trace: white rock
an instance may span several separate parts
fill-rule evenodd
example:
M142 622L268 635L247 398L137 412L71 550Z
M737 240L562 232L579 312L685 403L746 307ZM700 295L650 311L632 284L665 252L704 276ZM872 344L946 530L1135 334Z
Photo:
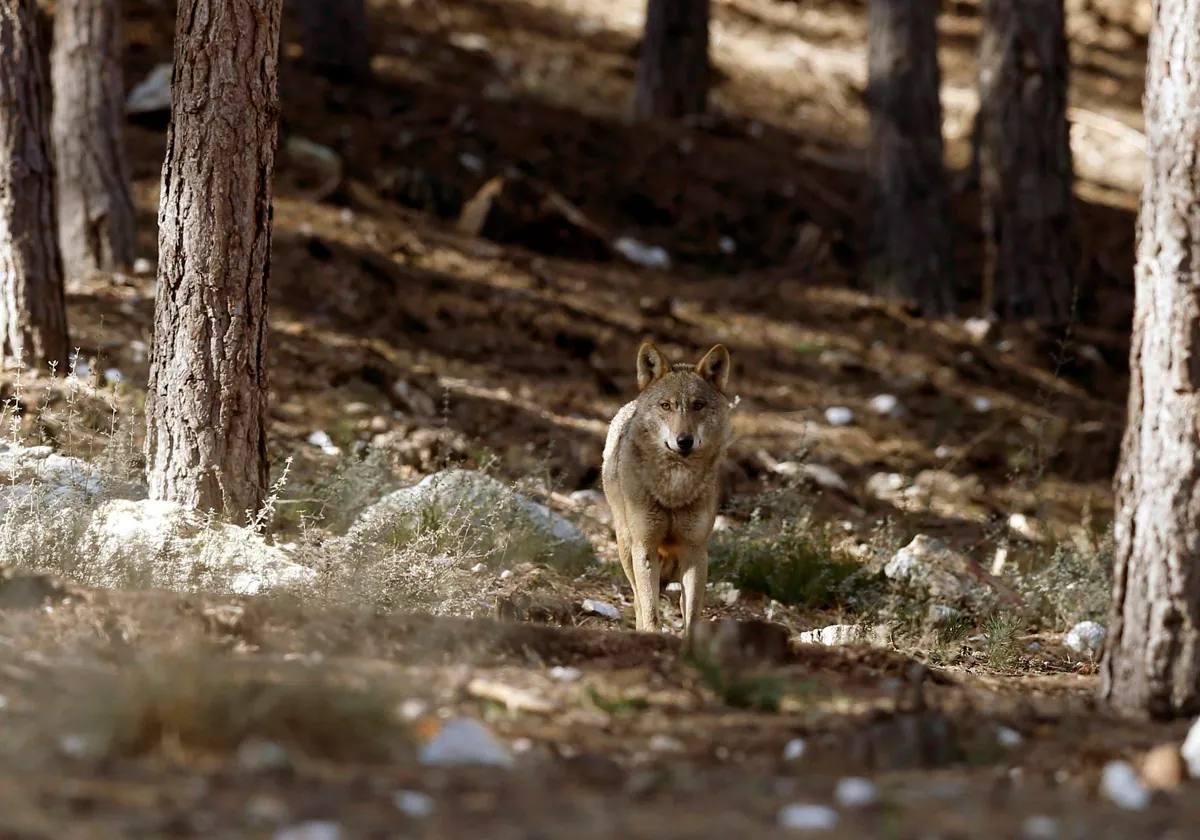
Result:
M449 470L430 475L415 485L392 492L363 512L347 534L350 539L372 540L379 531L393 530L404 521L418 527L423 512L436 508L448 517L460 517L468 521L489 521L489 527L508 529L527 527L551 539L566 543L591 554L591 545L586 536L572 523L543 505L517 493L503 483L481 473L468 470Z
M340 825L332 821L318 821L314 820L301 823L281 829L274 834L274 840L339 840L342 836Z
M926 614L926 621L930 626L938 627L953 623L963 616L963 612L960 610L945 604L931 603L928 608Z
M877 395L868 402L868 407L872 413L882 416L898 416L903 413L898 399L895 395L885 393Z
M240 768L249 772L259 772L279 769L287 766L290 762L290 757L286 749L276 742L256 737L252 737L245 740L239 745L236 755L236 759Z
M1107 635L1106 628L1095 621L1082 621L1073 626L1064 637L1064 644L1073 651L1093 657L1099 655Z
M804 462L786 461L774 464L770 469L775 473L790 478L803 478L824 489L848 492L848 486L842 477L830 467L820 464Z
M898 493L902 491L909 483L908 479L900 473L875 473L868 478L865 487L868 494L877 499L889 501Z
M1111 761L1103 767L1100 785L1101 793L1119 807L1126 810L1143 810L1150 804L1151 792L1145 787L1133 766L1126 761Z
M825 410L824 415L827 423L832 426L837 427L842 427L850 425L854 422L854 413L850 408L842 406L831 406Z
M116 368L107 368L103 373L105 381L110 384L116 384L123 381L123 376L120 370Z
M1191 726L1181 748L1181 755L1187 767L1189 776L1193 778L1200 778L1200 717Z
M847 777L839 780L834 793L835 800L842 808L863 808L875 804L878 800L878 790L875 784L868 779L860 777Z
M481 173L484 169L485 165L483 160L478 156L467 152L459 154L459 161L462 166L469 171L475 173Z
M435 808L435 803L432 797L425 793L413 790L400 790L393 794L392 800L395 807L407 816L417 819L425 818L431 815Z
M807 744L804 738L793 738L786 743L783 752L783 759L788 762L795 761L803 757L807 749Z
M479 562L472 566L470 570L473 573L477 574L481 574L489 570L485 563Z
M994 327L994 323L987 319L975 317L966 319L963 323L964 330L968 333L972 340L978 343L982 343L987 340L990 336Z
M720 581L712 585L714 599L727 606L732 606L737 603L740 597L740 590L734 587L732 583L728 581Z
M489 730L476 720L469 718L455 718L445 722L436 735L420 748L419 761L427 765L443 766L452 765L489 765L509 768L515 763L510 753Z
M834 646L864 644L877 644L886 641L886 629L864 625L842 624L837 624L814 630L801 632L798 638L801 643L818 644L829 646Z
M971 399L972 408L978 413L988 413L992 408L992 402L990 398L984 395L976 395Z
M314 570L293 562L280 547L267 545L261 536L248 529L224 523L210 523L197 513L171 502L148 500L114 500L101 503L95 510L79 542L79 553L71 575L92 586L123 587L132 579L153 586L179 590L229 591L239 594L258 594L268 590L294 588L312 583L316 577Z
M512 570L506 569L500 573L499 578L502 580L507 580L513 577L513 574Z
M306 441L311 445L319 448L326 454L333 455L337 455L341 453L340 448L334 445L328 433L323 430L316 430L309 434Z
M713 531L716 532L725 532L731 530L733 523L729 518L723 515L719 515L714 518Z
M346 414L350 416L364 416L371 413L373 409L368 403L357 401L353 401L344 405L343 409Z
M143 80L133 87L126 100L126 113L139 114L169 111L171 106L171 85L173 66L169 63L164 63L155 66Z
M1008 528L1016 535L1031 542L1041 542L1044 537L1042 530L1035 520L1022 513L1012 513L1008 520Z
M146 276L154 273L154 263L149 259L143 257L135 258L133 265L134 274L140 276Z
M658 246L652 246L630 237L620 237L613 244L613 248L626 259L635 264L647 268L665 270L671 267L671 258L666 250Z
M884 567L884 573L889 579L906 582L926 589L930 595L953 602L964 600L976 601L992 594L983 582L969 573L969 560L939 540L923 535L917 535L910 543L898 551Z
M734 255L737 251L737 243L732 237L724 236L719 239L718 247L722 254L729 255Z
M1022 837L1026 840L1056 840L1059 836L1059 827L1058 822L1055 818L1044 815L1034 815L1025 819L1022 826Z
M584 599L581 606L584 612L598 615L609 620L620 620L621 616L620 610L616 607L606 602L594 599Z
M827 806L817 804L796 803L785 806L778 812L778 823L783 829L802 831L817 831L833 829L837 825L839 817L835 810Z
M655 752L669 752L676 753L684 751L685 747L681 741L673 736L662 733L657 733L651 737L649 744L650 749Z
M997 742L1002 746L1009 749L1013 749L1020 746L1023 742L1024 738L1021 733L1007 726L998 726L996 732Z
M428 711L428 705L426 702L416 698L408 698L400 704L398 710L402 720L409 722L413 722L424 716Z
M577 668L568 666L555 666L550 669L550 677L556 681L566 683L572 683L581 679L583 675L581 670Z

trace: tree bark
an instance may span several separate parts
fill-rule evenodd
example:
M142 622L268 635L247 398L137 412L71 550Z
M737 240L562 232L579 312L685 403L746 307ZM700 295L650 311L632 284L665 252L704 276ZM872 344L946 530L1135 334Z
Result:
M980 171L985 241L984 303L987 309L1003 319L1033 319L1046 324L1064 323L1071 317L1078 250L1072 210L1073 167L1067 113L1069 61L1064 30L1063 0L986 0L983 4L979 78L980 112Z
M867 95L870 117L871 226L868 245L867 274L877 295L911 301L927 316L944 316L954 313L954 296L945 172L943 160L942 115L939 97L940 77L937 54L936 0L869 0L869 78Z
M135 216L130 190L130 174L123 147L124 97L122 69L122 29L120 0L60 0L56 3L52 65L54 100L52 126L57 174L58 236L66 275L73 277L100 271L128 270L135 256Z
M13 0L0 4L0 335L5 355L20 359L23 364L37 366L55 364L65 371L68 343L60 251L54 237L55 225L54 177L49 132L49 93L48 74L38 30L36 0Z
M368 34L368 20L364 0L300 0L297 4L300 17L304 63L320 74L339 81L360 81L370 77L370 52Z
M267 386L265 355L267 295L272 228L271 179L277 140L277 51L282 0L180 0L177 21L171 122L163 171L159 217L159 264L154 337L148 393L148 475L151 497L219 513L238 522L261 507L267 484L265 417Z
M636 119L671 119L705 112L710 79L708 26L710 13L710 0L648 0L646 18L637 71L633 111Z
M1200 713L1200 424L1200 258L1200 175L1196 168L1196 139L1200 134L1200 0L1156 1L1148 55L1145 112L1150 165L1141 200L1136 271L1136 295L1128 420L1116 485L1117 503L1114 602L1107 653L1102 668L1102 695L1119 710L1164 718Z

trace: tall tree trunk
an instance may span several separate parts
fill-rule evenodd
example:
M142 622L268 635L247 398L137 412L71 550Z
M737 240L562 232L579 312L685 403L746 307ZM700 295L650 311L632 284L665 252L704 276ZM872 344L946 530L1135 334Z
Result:
M953 314L954 297L943 150L936 26L937 0L869 0L869 77L871 212L867 272L876 294L914 302L927 317Z
M49 89L47 67L39 36L36 0L8 0L0 5L0 334L5 355L22 358L24 364L40 367L52 363L65 370L68 344L60 252L55 237L54 180L49 129Z
M58 234L66 275L74 277L98 271L128 270L135 256L135 216L130 191L130 174L123 147L124 95L122 69L122 32L120 0L58 0L56 5L52 65L54 100L52 127L57 174Z
M979 65L980 127L980 170L986 254L984 305L1001 318L1032 319L1051 324L1066 322L1071 314L1078 249L1072 211L1073 170L1067 115L1069 61L1064 30L1063 0L985 0Z
M1200 424L1200 259L1200 175L1196 167L1196 139L1200 134L1200 0L1161 0L1155 3L1147 67L1145 116L1150 165L1141 200L1136 275L1136 295L1128 420L1116 486L1114 604L1108 648L1102 671L1102 694L1118 709L1162 718L1200 713Z
M710 77L708 25L710 13L710 0L648 0L646 18L637 71L633 110L636 119L668 119L703 113L706 109Z
M267 295L272 226L271 182L277 139L277 51L282 0L180 0L177 21L171 122L163 171L159 220L159 264L154 337L148 393L148 476L152 498L170 500L240 521L262 504L267 480L265 417L267 386L265 355Z
M301 26L304 63L320 74L336 80L362 80L370 77L370 56L367 13L364 0L297 0Z

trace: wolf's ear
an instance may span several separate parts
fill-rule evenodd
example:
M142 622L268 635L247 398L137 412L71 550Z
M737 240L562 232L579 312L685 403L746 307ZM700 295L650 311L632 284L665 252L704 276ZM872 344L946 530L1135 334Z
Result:
M723 344L717 344L708 352L696 366L696 373L709 382L719 391L724 393L728 382L731 361L729 352Z
M671 368L664 354L652 343L646 340L639 348L637 359L637 378L639 390L644 390L647 386L663 376Z

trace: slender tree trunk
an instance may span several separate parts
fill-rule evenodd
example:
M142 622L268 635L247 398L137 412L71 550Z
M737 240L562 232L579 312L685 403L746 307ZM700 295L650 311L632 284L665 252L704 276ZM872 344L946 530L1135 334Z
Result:
M124 96L121 58L123 48L120 0L58 0L56 5L52 65L54 100L52 127L58 183L58 235L66 275L76 277L99 271L128 270L135 256L135 214L130 192L130 176L123 145Z
M710 13L710 0L648 0L646 18L637 71L633 110L636 119L668 119L703 113L706 109L710 77L708 25Z
M301 22L304 63L317 72L330 78L345 81L362 80L370 77L370 52L368 34L368 22L365 0L298 0L297 5Z
M939 93L940 77L937 54L936 0L869 0L869 76L871 213L867 273L877 295L913 301L927 317L953 314L954 299Z
M1051 324L1067 321L1071 315L1078 250L1072 212L1073 168L1067 116L1069 61L1064 30L1063 0L984 0L979 76L980 110L980 170L986 254L984 289L985 306L1001 318L1032 319Z
M1155 3L1147 67L1145 112L1150 165L1141 200L1136 271L1136 296L1128 421L1116 485L1117 503L1114 603L1108 647L1102 670L1102 695L1119 710L1165 718L1200 713L1200 424L1200 259L1200 174L1196 167L1196 138L1200 136L1200 0L1161 0Z
M24 364L39 367L53 363L65 369L68 345L61 259L54 233L54 179L49 130L49 88L47 66L39 37L36 0L8 0L0 4L0 335L5 355L22 359Z
M265 365L266 309L272 225L271 182L277 138L277 51L282 0L179 0L171 122L163 171L159 220L159 264L154 337L148 393L148 476L152 498L170 500L203 510L212 509L237 522L261 506L267 483L265 419L267 376Z

